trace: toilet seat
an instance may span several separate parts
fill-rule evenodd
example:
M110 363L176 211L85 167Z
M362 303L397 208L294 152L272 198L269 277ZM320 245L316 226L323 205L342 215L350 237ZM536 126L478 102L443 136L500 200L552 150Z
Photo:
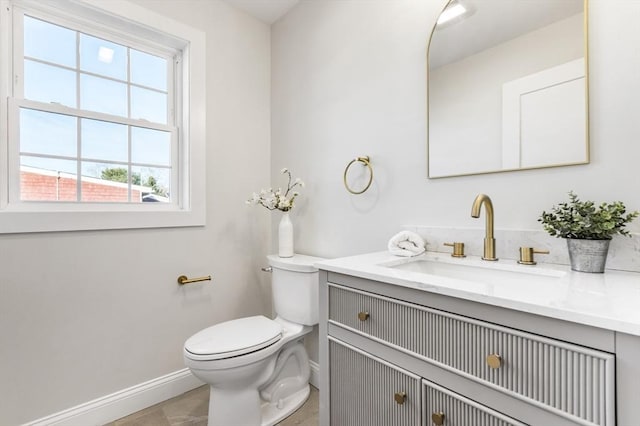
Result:
M184 348L187 353L202 361L211 360L218 360L236 357L261 350L281 340L283 333L283 327L277 322L260 315L256 316L237 319L221 323L205 329L195 334L185 342Z

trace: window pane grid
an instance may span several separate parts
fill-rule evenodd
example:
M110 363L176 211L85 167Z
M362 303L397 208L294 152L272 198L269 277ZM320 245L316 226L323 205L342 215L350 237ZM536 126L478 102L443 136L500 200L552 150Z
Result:
M57 155L48 155L35 152L23 151L21 151L20 154L22 156L34 157L39 158L44 158L56 160L74 160L74 161L78 159L77 157L61 156Z
M76 184L76 201L79 202L82 200L82 177L81 162L76 160L76 176L75 180ZM78 157L81 157L82 149L82 119L76 119L76 140L77 144L76 151ZM76 85L80 81L76 78ZM78 39L76 36L76 42L78 44ZM77 90L77 94L79 95L79 90ZM76 53L77 51L77 44L76 45Z
M127 110L129 118L131 117L132 106L131 99L131 88L129 85L127 88ZM130 54L130 49L127 49L126 53L127 57L127 66L126 70L128 83L131 79ZM128 159L131 160L131 128L129 127L127 128L128 138L128 146L127 144L128 152ZM130 166L128 172L131 177L131 170Z
M133 82L129 80L118 79L108 76L102 75L88 71L79 70L77 67L71 67L59 64L38 58L24 55L25 60L42 64L57 68L82 74L101 78L112 81L120 83L127 84L132 87L135 87L155 92L161 94L169 95L169 90L164 90L158 89L154 87L142 84Z
M94 111L168 125L170 119L173 123L173 116L170 112L172 100L169 96L172 58L150 54L126 45L116 43L79 31L71 30L43 20L25 15L25 21L48 27L53 33L61 31L75 34L75 51L73 60L54 57L57 61L50 60L49 50L37 45L32 50L43 57L29 55L27 51L23 57L25 62L29 61L46 65L55 69L71 71L76 73L76 105L67 105L81 110ZM118 74L109 70L111 63L118 63L116 50L124 52L125 71L124 78L118 78ZM136 82L132 71L132 52L135 52L142 65L153 68L136 71ZM118 91L114 84L121 84L123 89L120 95L124 97L125 108L120 109L112 102L117 101ZM150 75L148 84L144 84L144 75ZM25 25L25 37L29 36L26 31L32 25ZM97 56L90 48L98 48ZM83 57L83 39L86 47ZM27 91L23 87L23 98L25 94ZM34 100L48 101L30 97Z
M80 34L76 30L75 35L75 69L74 69L76 80L75 79L76 89L75 87L76 95L76 102L74 106L77 108L80 108L81 102L81 91L80 93L81 85L81 76L78 72L78 69L80 61L80 52L79 48L80 40Z
M98 162L118 166L126 167L129 165L136 167L145 167L169 170L173 167L154 163L133 162L119 161L112 161L99 158L81 157L77 157L54 155L41 154L41 153L25 151L20 151L19 155L37 158L43 158L55 160L71 160L75 161L77 160L85 162Z
M147 167L170 170L173 168L170 166L154 163L135 162L133 161L118 161L106 160L101 158L81 157L72 157L54 156L38 154L36 153L22 152L19 154L37 157L57 159L74 160L78 160L86 162L98 162L111 165L118 166L125 166L129 165L143 167Z
M55 103L46 103L39 101L20 99L15 99L19 107L37 111L50 112L67 116L90 119L112 123L127 125L154 130L158 130L168 132L173 132L178 129L173 126L152 122L142 119L134 119L126 117L122 117L110 114L93 111L82 110Z
M127 198L129 199L127 200L130 204L133 200L132 199L132 189L133 171L132 165L129 163L127 166L127 171L129 178L127 183L128 187ZM130 142L129 140L129 144L130 146Z
M29 55L25 55L24 58L26 60L36 62L54 67L60 68L66 70L73 71L77 71L77 67L72 67L48 61L40 58L28 56Z
M172 160L167 164L156 162L132 161L132 147L135 136L132 129L140 129L151 133L152 138L165 135L169 138L168 150L174 145L176 132L141 128L135 125L70 116L74 121L77 156L51 154L46 151L48 131L40 132L44 136L32 143L36 149L40 143L45 151L27 150L19 149L21 169L21 200L26 202L35 201L73 201L69 196L74 196L76 202L96 202L137 203L147 201L171 202L171 192L173 168ZM83 149L89 141L82 135L91 122L99 127L106 125L126 126L126 161L121 161L83 155ZM70 181L75 181L75 195L69 193ZM59 113L45 111L43 115L58 116L67 116ZM20 113L31 111L44 112L20 106ZM75 166L73 171L67 169L71 161ZM39 192L35 190L33 184L40 187ZM43 183L47 175L50 183ZM42 126L46 131L46 123ZM29 129L25 129L25 135Z

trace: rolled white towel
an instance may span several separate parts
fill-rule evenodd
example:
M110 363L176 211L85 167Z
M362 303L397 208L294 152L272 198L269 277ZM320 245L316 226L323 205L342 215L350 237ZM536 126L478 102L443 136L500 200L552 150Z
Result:
M409 257L421 254L426 251L426 242L417 234L410 231L402 231L391 237L388 243L388 249L391 254L399 256Z

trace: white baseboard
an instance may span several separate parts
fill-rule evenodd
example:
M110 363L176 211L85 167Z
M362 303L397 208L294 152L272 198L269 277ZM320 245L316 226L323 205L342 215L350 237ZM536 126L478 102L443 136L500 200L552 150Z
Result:
M310 360L310 369L311 371L310 376L309 383L317 389L319 389L319 365L317 362Z
M100 425L113 421L179 395L204 384L192 375L188 368L186 368L128 388L48 416L25 424L24 426L77 426Z
M100 425L111 422L136 412L179 395L203 385L201 381L191 374L188 368L180 370L108 395L24 424L23 426L77 426ZM319 366L317 362L310 361L310 368L311 372L309 382L312 386L319 388Z

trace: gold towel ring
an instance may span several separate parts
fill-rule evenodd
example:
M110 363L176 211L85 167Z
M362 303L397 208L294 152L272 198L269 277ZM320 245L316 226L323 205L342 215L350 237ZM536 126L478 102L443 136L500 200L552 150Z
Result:
M372 182L373 178L373 170L368 155L363 157L358 157L353 160L349 162L345 169L343 178L346 189L351 193L356 195L364 193L370 186ZM364 164L369 170L369 181L363 189L359 191L355 191L348 186L347 179L348 169L356 162L360 162Z

